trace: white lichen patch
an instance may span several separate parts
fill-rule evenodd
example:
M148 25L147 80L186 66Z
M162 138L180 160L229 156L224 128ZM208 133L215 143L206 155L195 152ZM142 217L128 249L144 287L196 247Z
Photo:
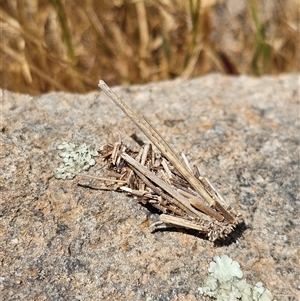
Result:
M243 274L241 270L240 271L240 266L238 262L232 260L231 258L226 255L222 255L219 257L220 256L215 256L208 269L209 273L215 278L222 282L231 281L235 278L233 277L242 278Z
M96 163L93 157L98 156L98 152L89 148L85 143L78 146L77 144L64 142L56 147L59 150L64 150L58 154L62 159L63 162L61 163L54 173L55 178L60 179L72 179L77 175L75 174L82 171L87 170Z
M210 275L206 280L203 287L199 287L200 294L216 299L218 301L275 301L272 296L269 290L268 291L260 281L253 286L247 283L245 279L243 279L243 273L238 262L234 261L227 255L222 255L220 256L215 256L208 269Z

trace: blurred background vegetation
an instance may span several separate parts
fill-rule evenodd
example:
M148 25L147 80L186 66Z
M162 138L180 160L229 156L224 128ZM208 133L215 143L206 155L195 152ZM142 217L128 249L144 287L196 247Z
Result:
M98 79L104 79L109 85L122 84L143 83L180 77L189 78L212 72L235 75L246 74L258 76L265 74L278 74L284 72L299 72L299 0L127 0L1 0L0 9L1 34L0 47L1 88L35 95L49 91L56 90L82 93L97 89Z

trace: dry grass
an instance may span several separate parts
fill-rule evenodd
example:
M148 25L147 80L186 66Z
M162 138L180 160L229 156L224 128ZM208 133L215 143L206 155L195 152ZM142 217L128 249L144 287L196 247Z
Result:
M257 75L299 71L299 0L226 0L147 0L97 0L3 0L1 4L0 18L1 32L0 50L1 70L1 87L9 90L33 94L37 94L52 90L83 92L96 89L98 80L102 78L110 84L142 83L179 77L190 78L210 72L220 72L228 74L239 74L243 73Z

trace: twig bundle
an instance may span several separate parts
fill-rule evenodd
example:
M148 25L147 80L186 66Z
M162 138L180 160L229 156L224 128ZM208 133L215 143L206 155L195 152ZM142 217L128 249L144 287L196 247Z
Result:
M225 202L223 198L206 178L202 177L197 167L191 167L185 155L181 154L182 159L176 154L145 117L140 118L101 80L99 86L126 114L153 143L145 145L137 152L120 143L113 145L105 145L100 152L100 156L107 165L104 177L99 179L102 184L97 188L107 190L118 190L127 192L138 197L139 201L145 204L148 203L161 211L160 221L151 225L155 228L164 228L168 226L178 226L197 230L208 235L210 240L215 240L227 236L241 220L241 214Z

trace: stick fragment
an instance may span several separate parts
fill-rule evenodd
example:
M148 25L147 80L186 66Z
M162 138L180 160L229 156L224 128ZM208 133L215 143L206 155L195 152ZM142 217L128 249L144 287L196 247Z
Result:
M148 138L152 144L146 145L137 153L120 143L116 143L114 147L104 146L105 151L102 159L108 163L108 171L113 171L122 174L121 180L126 181L127 185L119 186L119 190L128 192L138 198L143 202L149 203L164 213L160 215L160 222L154 226L161 228L162 226L173 225L197 230L208 235L209 239L214 240L228 235L232 230L241 220L241 215L225 202L223 198L206 178L202 177L197 167L194 174L185 154L181 154L182 160L173 150L159 133L144 116L140 118L108 87L104 81L100 80L99 86ZM152 143L159 151L154 150Z

